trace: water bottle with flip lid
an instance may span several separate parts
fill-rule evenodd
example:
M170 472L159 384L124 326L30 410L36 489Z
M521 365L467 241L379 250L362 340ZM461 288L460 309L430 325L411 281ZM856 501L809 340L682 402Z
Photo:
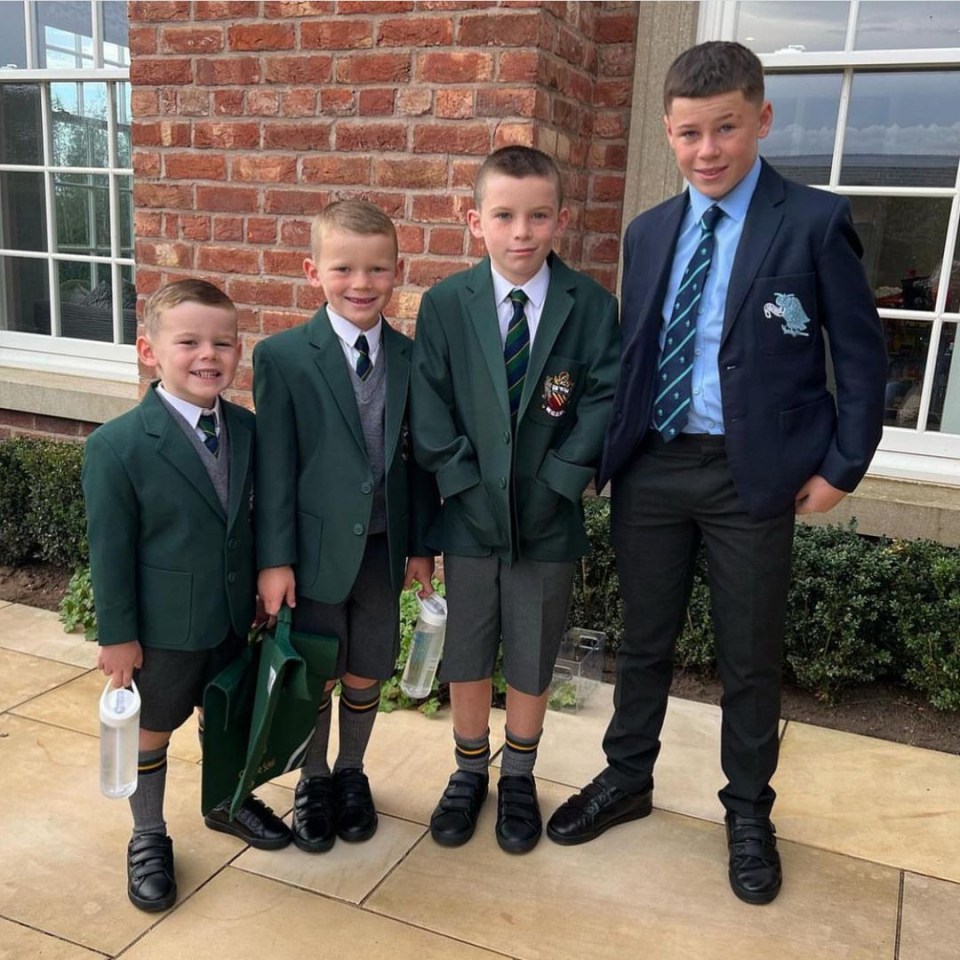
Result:
M425 598L418 597L419 614L410 646L407 660L400 684L402 691L411 699L421 699L430 695L443 649L447 609L444 598L435 593Z
M112 680L108 680L99 703L100 725L100 789L105 796L115 799L129 797L137 788L139 744L139 723L141 700L135 683L131 682L130 689L122 687L116 688L112 685Z

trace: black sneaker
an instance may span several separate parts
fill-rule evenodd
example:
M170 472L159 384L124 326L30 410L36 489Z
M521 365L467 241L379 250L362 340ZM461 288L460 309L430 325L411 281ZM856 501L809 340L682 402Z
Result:
M229 801L225 801L209 812L203 820L208 828L235 836L257 849L274 850L284 848L291 842L292 836L288 827L271 809L252 794L243 803L232 820L229 817Z
M488 792L489 775L461 770L457 770L451 777L438 805L431 816L430 827L431 835L436 842L445 846L458 846L467 842L473 835L479 814Z
M334 773L333 779L337 805L337 833L340 839L349 842L360 842L369 839L377 831L378 819L367 776L360 769L349 768Z
M155 912L166 910L175 903L177 895L172 841L169 836L157 833L134 836L128 844L127 857L128 897L135 906L144 911Z

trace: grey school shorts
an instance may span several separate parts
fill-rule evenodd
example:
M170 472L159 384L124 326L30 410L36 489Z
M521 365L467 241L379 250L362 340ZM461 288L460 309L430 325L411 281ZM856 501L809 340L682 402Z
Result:
M339 603L323 603L298 595L293 613L293 628L299 631L335 635L340 640L336 678L348 672L359 678L384 681L393 675L399 650L399 599L392 587L387 538L384 533L369 536L356 580L346 599Z
M520 560L511 565L504 564L498 557L468 557L445 555L444 574L448 612L443 658L440 669L440 680L464 683L492 676L501 640L504 654L504 674L508 685L523 693L538 696L548 688L568 616L575 563Z
M189 651L143 647L143 666L133 674L141 697L140 725L142 729L158 732L175 731L190 717L195 707L201 707L205 686L243 651L246 640L232 633L216 647L199 651Z

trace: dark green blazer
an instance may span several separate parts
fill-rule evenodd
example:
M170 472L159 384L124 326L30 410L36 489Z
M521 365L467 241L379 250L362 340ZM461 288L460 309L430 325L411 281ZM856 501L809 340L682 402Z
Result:
M320 602L337 603L345 599L353 587L364 553L373 499L373 478L348 365L324 306L304 325L274 335L256 345L253 357L258 442L256 523L258 568L294 565L298 594ZM382 323L381 355L386 358L385 440L385 494L392 587L400 593L407 556L431 554L424 543L424 532L437 507L434 480L414 465L410 451L407 411L411 340Z
M567 267L557 256L551 253L548 293L531 352L514 438L511 433L507 383L489 259L432 287L423 297L417 323L411 391L411 426L416 457L423 468L435 474L444 506L428 537L428 544L446 553L469 556L497 555L552 561L574 560L588 550L580 498L598 466L619 370L619 336L616 299L590 278Z
M201 459L163 401L156 395L154 383L136 408L98 428L86 441L82 478L88 525L90 556L100 645L108 645L137 640L144 646L188 650L208 649L220 643L232 631L245 636L254 617L256 592L252 517L254 418L249 411L220 399L229 450L229 505L225 513Z

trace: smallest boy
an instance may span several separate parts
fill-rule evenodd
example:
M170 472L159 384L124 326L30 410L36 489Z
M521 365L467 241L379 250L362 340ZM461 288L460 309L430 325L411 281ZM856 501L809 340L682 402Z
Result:
M143 911L159 911L173 906L177 893L172 843L162 814L170 736L201 703L205 684L241 652L256 609L251 506L253 476L254 416L219 396L233 380L241 354L235 307L227 296L209 282L191 279L168 284L152 295L145 306L144 333L136 343L139 361L159 374L138 407L97 429L87 440L82 474L100 648L98 666L120 688L136 681L141 698L138 787L129 799L134 828L127 855L129 900ZM221 806L205 817L207 827L234 835L260 849L278 849L290 841L289 829L269 808L251 795L232 822Z
M568 221L558 168L548 155L526 146L508 146L494 152L481 166L475 186L475 208L467 213L471 234L485 243L489 256L473 268L442 281L424 295L417 323L412 381L412 431L419 464L436 475L444 506L426 542L443 551L449 613L441 678L450 682L457 769L431 819L431 834L437 843L454 847L471 839L488 787L491 676L502 640L507 691L505 744L498 787L497 840L503 851L520 854L535 847L543 830L533 774L555 659L566 623L575 561L588 550L580 497L598 466L620 364L616 300L595 281L570 269L551 250Z

